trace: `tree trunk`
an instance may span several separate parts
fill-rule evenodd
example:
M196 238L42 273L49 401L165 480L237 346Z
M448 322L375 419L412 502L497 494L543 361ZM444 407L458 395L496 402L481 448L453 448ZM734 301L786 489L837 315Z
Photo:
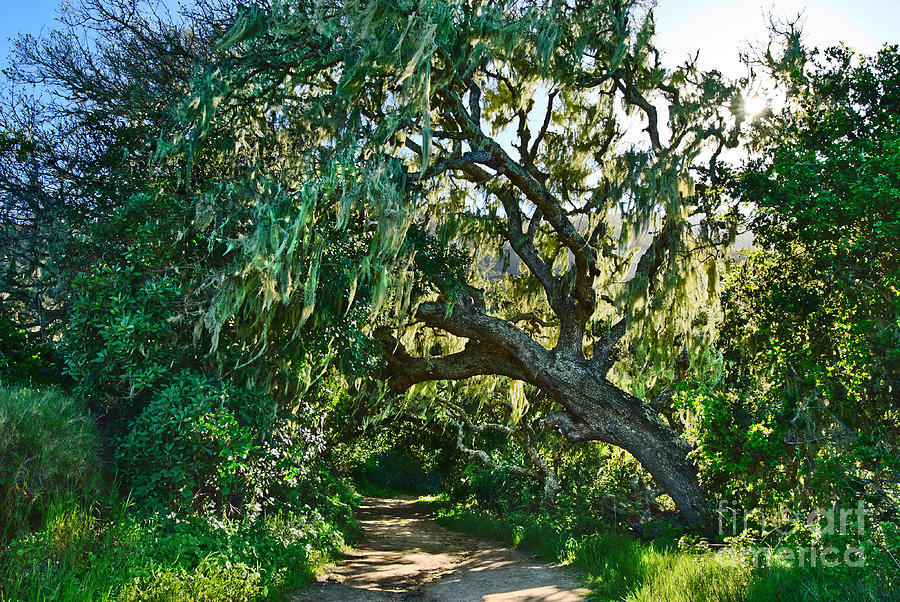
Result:
M696 465L687 457L691 447L659 419L648 404L620 389L604 378L598 378L588 365L575 365L562 367L558 364L544 374L536 384L563 406L565 411L554 413L544 421L547 425L557 430L570 441L601 441L617 446L631 453L673 500L676 506L690 525L698 525L704 522L708 503L706 492L700 485Z
M446 379L457 380L484 374L499 374L535 385L565 409L547 417L545 424L557 430L570 441L602 441L624 449L632 454L670 496L688 523L698 525L704 522L708 497L699 482L696 466L687 458L691 447L662 421L649 405L619 388L604 376L610 365L604 352L589 360L573 351L563 352L547 349L510 323L488 315L471 304L458 303L450 315L442 304L427 302L420 306L417 316L430 325L470 339L470 344L461 352L436 358L417 358L410 356L399 342L384 333L388 375L394 389L400 391L418 382Z

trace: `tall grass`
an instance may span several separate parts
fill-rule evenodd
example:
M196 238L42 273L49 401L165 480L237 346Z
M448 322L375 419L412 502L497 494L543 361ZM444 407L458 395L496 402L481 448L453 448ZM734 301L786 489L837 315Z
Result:
M770 569L760 570L749 586L746 598L748 602L764 602L777 599L781 602L805 602L809 601L836 602L852 601L857 602L895 602L900 599L900 591L893 585L873 571L850 571L838 569L833 570L804 568L774 567Z
M597 532L578 524L564 525L545 515L509 514L502 517L432 498L430 502L439 522L452 529L498 540L508 545L523 547L552 562L574 565L584 575L586 584L592 591L592 599L608 601L649 602L767 602L773 600L789 602L837 602L847 600L882 602L900 599L900 593L888 586L875 571L860 569L782 568L754 568L739 562L726 562L710 552L679 550L672 540L645 542L623 533Z
M127 499L113 497L106 506L85 508L68 496L54 500L42 529L13 540L0 554L0 602L56 600L79 602L114 600L183 602L206 601L247 601L283 599L284 593L306 585L322 566L346 551L342 534L319 516L273 515L256 520L223 522L212 519L170 519L138 514Z
M56 390L36 390L0 387L0 545L24 529L37 527L42 521L53 499L64 492L86 499L92 496L99 487L100 444L96 426L86 411L76 400Z

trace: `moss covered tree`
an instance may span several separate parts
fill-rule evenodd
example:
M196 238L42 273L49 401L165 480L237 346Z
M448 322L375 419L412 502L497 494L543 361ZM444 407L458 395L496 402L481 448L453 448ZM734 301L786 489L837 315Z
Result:
M709 339L715 310L716 258L732 233L712 190L720 150L735 145L743 116L739 94L715 73L701 73L690 63L668 70L653 43L653 18L648 6L636 2L317 1L263 3L240 11L209 66L198 73L178 124L161 139L160 158L183 166L181 189L196 205L193 227L227 258L207 279L208 309L194 319L215 350L248 367L269 356L286 373L298 373L283 359L305 325L350 320L361 338L374 343L376 358L357 357L358 375L376 371L382 392L434 395L440 382L463 380L472 391L503 391L509 396L508 422L514 424L528 405L523 387L531 387L557 406L543 421L571 441L604 441L630 451L653 476L690 522L700 522L706 501L686 444L660 414L670 400L672 383ZM349 330L323 328L339 349ZM238 334L224 350L218 340L225 331Z

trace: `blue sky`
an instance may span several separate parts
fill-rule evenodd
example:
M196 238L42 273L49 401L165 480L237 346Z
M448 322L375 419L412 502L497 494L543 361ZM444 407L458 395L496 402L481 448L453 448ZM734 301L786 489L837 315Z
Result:
M670 58L678 62L693 50L700 49L705 66L715 65L727 71L737 68L737 47L743 41L764 39L765 33L764 13L774 10L775 14L790 16L805 8L807 36L812 44L822 46L844 41L851 47L867 53L875 52L883 43L900 43L900 0L766 0L659 0L656 12L660 46ZM7 39L20 32L38 34L43 27L52 27L62 0L0 0L0 65L6 66L9 47Z
M0 0L0 65L4 66L8 64L7 59L10 48L8 38L14 37L20 32L25 33L38 34L44 26L52 26L58 10L61 4L61 0Z

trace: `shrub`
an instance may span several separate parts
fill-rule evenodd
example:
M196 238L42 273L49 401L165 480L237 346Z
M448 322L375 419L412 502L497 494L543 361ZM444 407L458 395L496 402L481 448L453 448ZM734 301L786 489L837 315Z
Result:
M106 218L87 226L84 239L70 249L72 273L66 275L71 287L66 306L65 327L60 343L66 371L74 383L73 392L89 401L93 410L102 415L110 428L119 429L143 409L152 393L169 384L169 377L182 368L200 365L202 353L193 342L192 327L181 316L185 306L191 270L181 271L172 268L173 262L189 261L190 245L171 244L175 235L172 216L178 214L176 203L164 195L136 194L125 198Z
M294 502L303 479L308 476L315 447L309 443L314 438L295 423L277 416L275 401L263 394L249 389L241 389L213 378L194 374L183 374L152 398L149 404L132 422L117 446L116 457L118 464L129 480L135 499L152 508L187 511L201 514L224 513L228 516L237 516L248 510L251 516L266 508L289 507Z
M34 528L41 523L46 511L54 497L66 492L87 500L99 485L99 437L93 420L76 400L55 390L39 391L27 389L0 388L0 543L6 540L25 527Z
M63 380L62 367L54 351L40 342L34 334L18 325L9 311L0 306L0 383L23 386L46 385L58 384Z

